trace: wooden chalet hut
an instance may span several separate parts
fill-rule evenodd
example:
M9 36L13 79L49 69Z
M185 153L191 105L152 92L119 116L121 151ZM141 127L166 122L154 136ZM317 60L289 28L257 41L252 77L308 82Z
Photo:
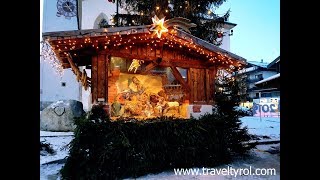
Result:
M103 103L110 106L110 112L112 117L124 116L151 117L162 115L173 115L181 117L189 117L188 106L193 105L210 105L214 104L215 81L217 71L223 69L229 71L240 68L246 64L246 60L192 35L188 32L188 28L193 26L186 20L181 18L183 22L177 23L177 19L164 21L154 17L152 25L109 28L43 33L45 44L53 51L63 68L71 68L85 89L91 88L91 95L92 103ZM91 69L91 73L87 74L86 69Z

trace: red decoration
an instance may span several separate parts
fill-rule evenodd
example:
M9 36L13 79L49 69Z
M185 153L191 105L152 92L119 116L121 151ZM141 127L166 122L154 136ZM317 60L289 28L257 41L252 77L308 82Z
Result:
M219 38L223 37L223 33L222 32L218 32L217 37Z
M193 112L196 113L201 113L201 107L203 106L199 105L193 105Z

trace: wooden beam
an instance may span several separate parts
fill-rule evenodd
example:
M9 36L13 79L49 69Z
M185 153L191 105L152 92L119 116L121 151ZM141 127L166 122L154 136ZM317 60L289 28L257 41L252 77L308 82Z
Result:
M162 61L159 65L164 67L168 67L171 65L178 67L185 68L206 69L221 63L215 62L217 63L210 63L200 58L192 57L177 56L175 57L167 55L173 53L167 49L165 49L161 52L164 53L165 51L165 55L162 57ZM111 55L115 57L121 57L131 59L140 59L146 61L154 61L158 59L158 58L155 52L153 53L143 53L147 51L145 47L138 46L138 49L136 54L131 54L130 50L126 52L121 50L125 48L100 50L97 54L107 54ZM80 62L85 63L82 65L86 65L85 62L89 63L91 61L86 57L90 57L86 54L84 58L81 54L77 54L77 57L80 61L80 59L85 58ZM62 58L64 62L66 58ZM182 53L177 53L180 54Z
M98 71L96 72L98 73L97 78L97 97L98 99L103 98L105 101L106 103L105 92L105 87L106 89L105 82L105 69L106 71L105 64L105 55L98 55L97 66Z
M176 67L172 66L170 66L171 69L174 76L182 85L186 90L188 92L190 92L190 88L186 81L183 79L180 73L177 69Z
M193 85L192 72L192 68L189 68L187 71L187 81L190 88L191 86L191 90L188 94L189 101L191 104L194 100L193 91Z
M157 66L159 65L155 62L153 61L151 62L146 66L144 71L142 72L140 73L144 75L146 74Z
M98 102L97 95L99 94L97 94L98 78L98 68L97 70L98 62L98 56L92 56L92 62L91 79L92 79L91 84L92 101L92 103L94 103Z
M160 64L158 65L161 66L168 67L172 65L177 67L186 68L192 68L203 69L210 68L210 67L207 63L206 65L206 61L200 60L191 60L175 59L164 57L163 58ZM156 54L150 55L150 53L147 54L149 55L143 55L141 54L135 55L128 53L124 53L117 50L108 50L104 51L101 51L101 53L107 53L113 55L111 56L127 58L132 59L138 59L148 61L154 61L158 59L159 58L154 55ZM210 65L213 66L214 64Z
M107 104L108 100L108 95L109 97L108 92L109 83L108 81L109 67L110 55L107 54L105 57L105 78L104 76L105 84L105 101Z
M204 65L200 62L191 61L180 61L176 60L178 61L163 61L158 65L161 66L168 67L172 65L172 66L184 68L188 68L205 69L209 67Z
M141 55L137 55L129 53L124 53L119 51L121 50L107 50L104 52L105 51L101 51L101 54L105 54L103 53L109 54L114 57L120 57L132 59L136 59L148 61L153 61L157 59L157 57L155 56Z

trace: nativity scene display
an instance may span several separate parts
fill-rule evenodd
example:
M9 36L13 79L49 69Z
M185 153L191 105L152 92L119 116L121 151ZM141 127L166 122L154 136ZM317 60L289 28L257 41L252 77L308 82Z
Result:
M222 70L231 73L242 69L246 63L245 59L194 36L190 33L189 29L196 26L190 20L179 17L164 20L164 18L160 19L155 16L151 19L153 23L149 25L93 29L52 32L43 33L42 57L50 60L60 75L66 69L70 68L76 76L78 81L86 90L90 90L90 100L89 105L102 104L112 118L127 117L141 119L163 116L173 116L183 118L187 118L194 113L204 113L198 108L202 105L211 105L215 103L215 82L218 71Z
M157 68L149 73L147 74L139 74L139 69L143 69L143 60L140 65L137 60L125 60L121 58L111 58L111 72L109 76L109 95L110 113L111 117L124 117L149 118L163 116L171 116L183 118L187 118L187 111L188 103L183 89L180 84L176 81L169 68ZM180 69L182 73L186 73L184 69Z

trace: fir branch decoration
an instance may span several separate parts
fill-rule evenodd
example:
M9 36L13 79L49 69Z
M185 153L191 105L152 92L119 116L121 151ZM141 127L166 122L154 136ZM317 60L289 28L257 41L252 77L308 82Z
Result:
M196 24L196 29L193 25L189 27L184 24L184 21L180 26L176 26L198 37L216 45L221 45L223 37L219 37L219 30L229 18L230 14L229 10L225 13L221 15L216 14L213 9L218 7L223 4L227 0L201 0L197 1L187 0L162 0L164 1L156 0L119 0L120 7L125 9L126 11L131 13L125 14L118 14L113 15L115 22L119 22L119 26L128 26L147 25L152 24L151 17L156 16L161 19L165 17L165 19L169 19L182 18L188 19L194 24ZM185 20L179 19L183 21Z

